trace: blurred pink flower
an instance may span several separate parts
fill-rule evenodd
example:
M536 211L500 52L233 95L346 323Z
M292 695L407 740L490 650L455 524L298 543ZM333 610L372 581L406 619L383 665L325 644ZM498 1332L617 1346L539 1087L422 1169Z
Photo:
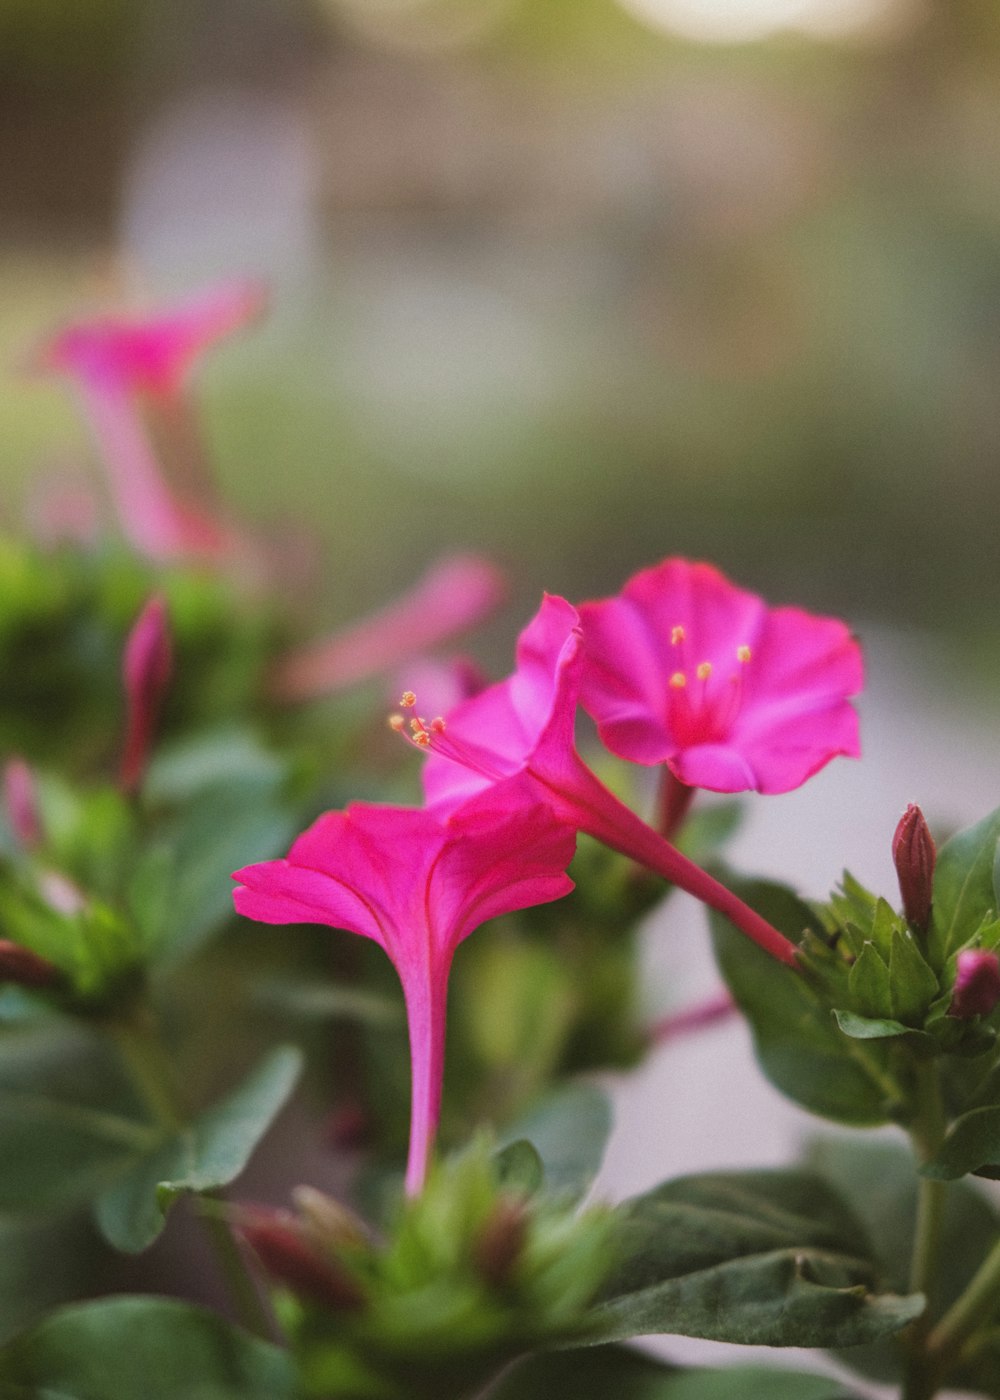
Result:
M995 952L982 949L966 949L958 954L953 998L948 1010L949 1015L964 1019L990 1014L1000 1000L1000 960Z
M126 695L126 735L120 773L121 786L126 791L135 790L143 775L159 711L172 672L172 649L165 600L157 595L150 599L133 625L126 642L123 660L123 677Z
M412 1077L411 1130L406 1186L410 1195L421 1191L440 1114L444 1056L446 999L451 960L458 944L483 922L508 912L557 899L574 888L565 871L575 850L575 833L552 817L546 805L524 800L506 788L482 794L449 815L423 810L354 803L344 811L323 814L293 845L287 859L259 863L236 872L235 905L240 914L271 924L320 922L374 939L390 956L402 983L409 1027Z
M29 764L21 756L11 756L4 765L2 782L4 806L8 822L17 841L24 850L34 850L42 841L42 829L35 776Z
M423 774L428 805L445 812L515 775L526 774L536 797L547 802L557 817L655 871L731 919L734 924L775 957L791 965L795 960L795 946L738 898L649 827L605 787L584 763L575 749L574 728L583 659L578 613L566 600L547 594L538 613L518 639L516 671L508 678L459 705L446 719L415 717L409 721L409 741L430 753ZM402 715L393 717L393 727L405 734L408 724ZM415 708L418 698L411 692L403 696L406 708Z
M580 606L585 655L580 701L595 720L603 743L619 756L645 765L665 763L682 785L721 791L785 792L799 786L837 755L859 756L858 717L849 700L864 684L861 649L843 622L790 607L771 608L759 597L736 587L711 565L673 558L635 575L618 596Z
M204 512L175 497L164 480L140 412L139 399L170 401L182 394L190 368L201 352L257 315L265 302L259 285L243 281L218 286L163 313L145 317L99 316L67 327L53 337L36 358L37 368L67 374L73 381L102 452L120 522L132 545L156 560L188 555L214 557L230 551L234 542L227 528Z
M381 673L390 672L409 657L415 657L481 621L498 607L507 594L505 576L488 558L472 554L459 554L439 559L410 590L384 608L330 636L291 652L279 663L272 687L279 698L288 701L300 701L341 691Z

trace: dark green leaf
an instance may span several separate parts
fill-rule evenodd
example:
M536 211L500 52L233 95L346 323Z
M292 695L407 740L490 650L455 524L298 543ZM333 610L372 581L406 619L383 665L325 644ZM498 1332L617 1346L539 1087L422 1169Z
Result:
M711 916L716 955L727 985L751 1024L758 1061L770 1081L787 1096L812 1111L842 1123L870 1125L886 1122L898 1094L887 1071L886 1049L877 1042L864 1043L844 1037L820 994L807 977L780 965L718 915ZM736 886L742 897L787 935L797 940L804 928L818 924L810 909L785 887L757 881Z
M5 1382L4 1394L22 1400L293 1400L296 1387L286 1352L246 1335L215 1315L185 1303L159 1298L121 1297L65 1308L0 1351L0 1381Z
M821 1179L807 1172L775 1171L682 1178L625 1204L619 1209L621 1261L592 1313L597 1341L613 1341L658 1331L747 1344L812 1346L855 1345L899 1330L923 1310L923 1298L880 1293L864 1232L838 1196Z
M544 1099L501 1136L500 1146L504 1147L525 1138L535 1149L544 1167L545 1183L549 1190L580 1199L585 1194L600 1167L611 1126L611 1111L606 1095L590 1083L576 1083L556 1091Z
M184 1191L210 1192L230 1183L242 1172L256 1146L291 1093L301 1070L301 1053L289 1046L275 1050L232 1095L200 1116L191 1126L131 1163L126 1173L100 1196L96 1208L97 1221L108 1242L125 1252L137 1252L147 1247L161 1231L168 1210L176 1196Z
M971 936L990 912L998 910L994 884L994 870L1000 833L1000 808L979 822L958 832L938 852L933 883L933 909L930 933L935 952L942 962Z
M941 1148L934 1158L921 1168L922 1175L941 1180L953 1180L972 1172L993 1175L987 1168L996 1168L1000 1162L1000 1107L975 1108L957 1119L950 1129Z
M72 1028L50 1021L3 1034L0 1072L0 1211L44 1210L87 1200L114 1179L139 1152L148 1151L157 1140L156 1131L129 1114L135 1104L116 1061L96 1039Z
M873 942L866 941L849 974L848 985L853 1004L863 1017L875 1019L890 1017L893 1012L893 1002L889 968Z
M939 989L937 979L920 952L910 931L897 928L892 931L889 970L892 993L892 1013L895 1019L912 1024L920 1024Z

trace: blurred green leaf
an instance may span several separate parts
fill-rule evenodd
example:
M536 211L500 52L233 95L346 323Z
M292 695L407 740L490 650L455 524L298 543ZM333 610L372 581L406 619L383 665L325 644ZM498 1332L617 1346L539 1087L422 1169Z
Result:
M934 1179L951 1181L970 1173L993 1177L1000 1175L1000 1106L976 1108L960 1116L952 1125L940 1149L935 1156L921 1167L921 1174Z
M100 1196L96 1204L96 1222L111 1245L126 1252L137 1252L147 1247L162 1230L167 1212L177 1196L186 1191L200 1193L213 1191L232 1182L244 1169L255 1148L294 1089L302 1067L301 1054L293 1047L282 1047L274 1051L228 1098L203 1113L194 1123L130 1164L125 1173Z
M575 1400L606 1400L613 1395L616 1400L672 1400L671 1378L678 1374L676 1368L621 1346L597 1346L590 1348L541 1354L518 1364L489 1394L489 1400L552 1400L555 1396Z
M596 1341L612 1341L661 1331L744 1344L791 1346L852 1346L899 1330L924 1310L924 1298L882 1293L863 1230L836 1193L817 1176L805 1172L775 1171L704 1175L672 1181L618 1208L620 1262L592 1312Z
M605 1094L593 1085L579 1082L555 1091L536 1105L531 1111L505 1130L500 1139L501 1149L524 1138L535 1149L544 1167L545 1184L550 1192L577 1199L584 1195L599 1170L612 1124L610 1105Z
M727 985L751 1024L758 1061L771 1083L789 1098L818 1114L847 1124L872 1125L888 1121L898 1093L888 1072L885 1047L877 1041L862 1042L843 1035L823 997L806 975L801 975L777 963L719 915L711 915L716 956ZM767 882L745 882L734 886L743 898L790 938L798 939L804 928L818 925L814 913L788 888Z
M519 1194L532 1195L543 1186L545 1175L544 1165L539 1154L532 1144L524 1138L510 1143L496 1154L496 1165L499 1181L503 1187Z
M846 1035L854 1039L862 1040L890 1038L912 1033L910 1028L897 1021L860 1016L851 1011L838 1009L833 1012L840 1030Z
M293 1400L296 1391L288 1354L239 1330L216 1315L186 1303L149 1297L120 1297L68 1307L9 1344L0 1354L0 1376L6 1395L51 1400L193 1400Z

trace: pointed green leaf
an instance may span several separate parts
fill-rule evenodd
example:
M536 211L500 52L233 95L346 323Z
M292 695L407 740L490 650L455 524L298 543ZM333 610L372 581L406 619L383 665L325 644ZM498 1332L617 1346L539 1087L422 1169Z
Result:
M892 934L889 973L891 985L892 1011L895 1019L912 1024L920 1024L939 990L937 979L921 953L912 934L897 928Z
M893 1002L889 968L872 941L866 941L860 954L850 971L848 982L849 991L855 1007L862 1016L875 1019L893 1017Z
M611 1109L606 1095L591 1083L577 1083L553 1092L501 1136L501 1148L525 1138L535 1149L543 1164L546 1188L578 1199L585 1194L600 1168L611 1127Z
M849 1037L860 1040L883 1039L913 1033L911 1028L897 1021L860 1016L849 1010L835 1009L833 1013L840 1029Z
M525 1139L519 1139L509 1144L496 1154L496 1164L499 1180L504 1187L518 1194L529 1195L535 1194L544 1184L545 1172L541 1157L532 1144Z
M862 1229L833 1190L811 1173L776 1171L705 1175L671 1182L618 1208L620 1262L591 1315L596 1341L615 1341L659 1331L747 1344L817 1346L857 1345L899 1330L923 1310L924 1298L878 1292L878 1274Z
M727 985L749 1020L753 1032L756 1055L764 1073L781 1092L812 1111L839 1122L869 1126L887 1121L898 1093L887 1070L887 1048L876 1041L865 1042L846 1040L811 981L780 965L718 915L711 918L716 955ZM798 938L805 927L817 925L812 911L787 888L764 882L733 883L742 897L788 936Z
M924 1176L942 1180L953 1180L970 1173L993 1175L993 1171L987 1172L988 1168L996 1169L1000 1163L1000 1107L976 1108L959 1117L951 1127L939 1152L920 1169Z
M1000 835L1000 808L979 822L955 834L938 852L934 876L931 936L934 952L942 961L970 937L986 916L998 908L994 884L994 872Z
M296 1388L288 1353L247 1335L211 1312L178 1301L145 1297L119 1297L65 1308L0 1351L0 1380L4 1394L36 1400L178 1400L187 1396L201 1400L294 1400Z
M275 1050L232 1095L206 1112L181 1133L159 1144L156 1149L133 1161L127 1171L99 1197L96 1207L96 1220L109 1243L126 1252L137 1252L147 1247L161 1231L168 1210L176 1196L185 1191L200 1193L212 1191L230 1183L243 1171L256 1146L292 1092L301 1070L301 1054L290 1046Z

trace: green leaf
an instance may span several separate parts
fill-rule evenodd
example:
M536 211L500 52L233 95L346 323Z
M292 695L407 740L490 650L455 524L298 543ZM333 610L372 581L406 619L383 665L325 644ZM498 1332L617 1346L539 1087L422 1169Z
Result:
M912 1024L922 1023L930 1004L938 994L938 980L922 955L910 931L896 928L892 932L889 972L892 996L892 1013L895 1019Z
M866 941L849 974L848 987L852 1001L860 1013L867 1018L878 1019L893 1016L893 1002L889 968L873 942Z
M499 1181L503 1187L522 1195L534 1195L544 1184L545 1171L540 1155L531 1143L525 1139L519 1139L509 1144L496 1154L496 1164Z
M930 934L935 955L942 962L971 936L988 915L997 911L998 905L994 882L994 875L1000 831L1000 808L979 822L955 834L938 852L933 883L933 907Z
M624 1204L619 1210L621 1262L591 1313L596 1341L615 1341L659 1331L745 1344L792 1346L846 1346L866 1342L901 1329L924 1309L923 1297L878 1293L878 1274L869 1257L869 1247L861 1227L834 1191L814 1174L791 1171L767 1171L682 1178Z
M921 1168L922 1175L939 1180L954 1180L972 1172L992 1176L1000 1167L1000 1107L993 1106L973 1109L959 1117L951 1127L939 1152Z
M168 1209L179 1194L186 1191L205 1193L229 1184L243 1171L252 1153L293 1090L301 1070L301 1055L294 1047L282 1047L274 1051L232 1095L203 1114L188 1127L133 1162L119 1180L102 1193L96 1204L96 1221L110 1244L126 1252L137 1252L147 1247L162 1230Z
M835 1009L833 1014L841 1031L852 1039L864 1040L889 1038L907 1034L913 1034L911 1028L897 1021L860 1016L848 1010Z
M48 1400L219 1400L293 1400L296 1391L291 1364L285 1351L245 1334L210 1312L179 1301L144 1297L120 1297L65 1308L0 1351L0 1376L6 1394Z
M149 1150L157 1141L156 1131L129 1114L135 1103L117 1062L94 1037L72 1027L50 1021L5 1032L0 1041L0 1211L16 1212L52 1209L90 1199L125 1169L137 1153Z
M887 1070L886 1048L876 1041L865 1043L843 1037L827 1005L808 978L780 965L720 916L711 915L716 956L727 985L751 1024L757 1058L766 1077L786 1096L814 1112L838 1122L870 1126L888 1121L898 1093ZM810 908L783 886L762 882L736 884L739 894L781 931L797 940L803 929L818 923Z
M545 1183L549 1190L575 1199L582 1198L599 1170L612 1123L610 1106L606 1095L592 1084L576 1083L555 1091L540 1102L525 1116L502 1134L499 1145L502 1149L524 1138L534 1147L544 1167Z

